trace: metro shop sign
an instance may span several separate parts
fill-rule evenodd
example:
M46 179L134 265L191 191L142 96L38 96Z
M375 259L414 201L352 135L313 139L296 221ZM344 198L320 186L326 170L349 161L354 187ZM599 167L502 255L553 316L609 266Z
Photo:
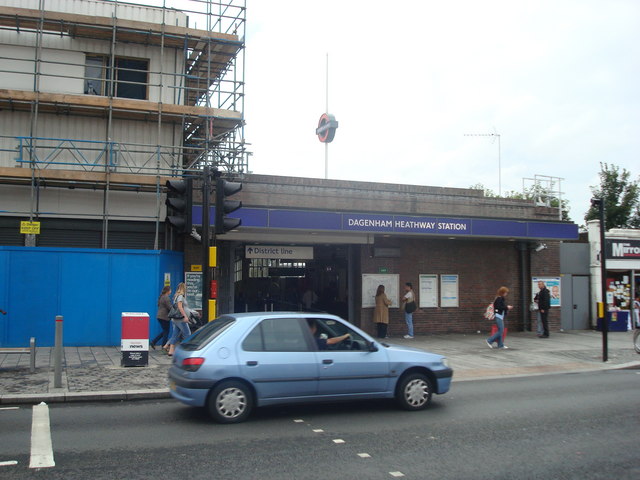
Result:
M640 259L640 240L622 240L606 239L606 258L611 259Z

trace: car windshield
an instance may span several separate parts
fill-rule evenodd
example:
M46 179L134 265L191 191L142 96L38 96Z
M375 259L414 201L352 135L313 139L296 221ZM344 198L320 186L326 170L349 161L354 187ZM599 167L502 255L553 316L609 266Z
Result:
M234 317L221 317L208 323L185 340L181 345L182 349L191 351L198 350L211 340L217 336L235 322Z

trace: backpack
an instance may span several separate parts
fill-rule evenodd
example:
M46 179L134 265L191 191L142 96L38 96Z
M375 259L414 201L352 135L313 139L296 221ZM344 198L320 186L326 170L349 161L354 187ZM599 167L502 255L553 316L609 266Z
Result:
M484 318L488 320L494 320L495 316L494 303L493 305L493 302L487 306L484 314Z

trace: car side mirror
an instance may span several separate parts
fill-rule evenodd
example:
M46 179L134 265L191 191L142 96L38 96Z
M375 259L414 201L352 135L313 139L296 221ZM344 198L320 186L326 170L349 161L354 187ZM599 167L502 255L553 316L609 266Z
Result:
M371 341L367 343L368 351L372 352L376 352L379 350L376 344L372 341Z

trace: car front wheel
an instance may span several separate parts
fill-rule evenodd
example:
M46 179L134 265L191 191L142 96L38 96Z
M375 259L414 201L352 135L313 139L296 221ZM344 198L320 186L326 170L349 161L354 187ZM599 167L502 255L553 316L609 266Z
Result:
M251 391L244 383L236 381L227 381L219 384L214 388L209 396L207 405L209 412L213 419L220 423L236 423L241 422L247 418L253 407L253 396Z
M421 373L413 373L405 376L401 380L397 390L396 397L399 404L403 409L413 411L424 409L430 403L433 391L432 383L428 377Z

